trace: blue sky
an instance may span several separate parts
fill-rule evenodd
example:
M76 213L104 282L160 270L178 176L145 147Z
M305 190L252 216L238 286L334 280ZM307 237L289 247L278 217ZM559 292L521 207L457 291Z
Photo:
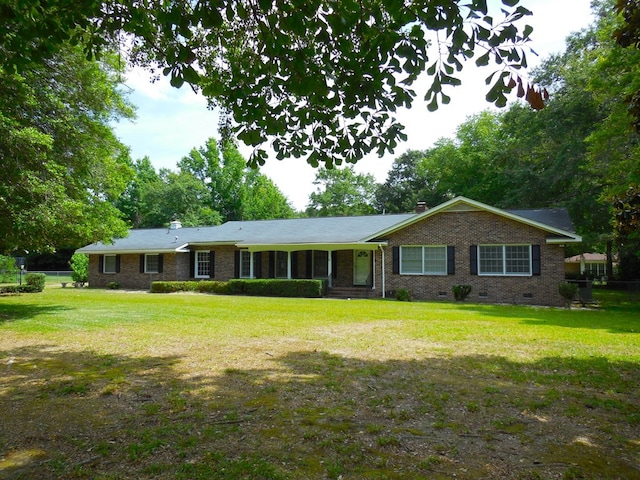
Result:
M116 134L122 142L130 147L132 158L136 159L148 156L156 168L175 169L178 161L193 149L203 146L208 138L217 136L218 115L206 107L206 100L185 86L174 90L164 78L150 84L150 77L145 71L133 70L127 76L126 85L130 92L129 99L137 107L137 119L133 121L122 121L114 125ZM388 154L380 159L376 154L365 158L356 165L357 172L373 174L378 182L384 182L394 159L409 149L423 150L429 148L441 137L454 137L457 127L470 116L491 107L484 99L487 88L483 80L493 71L490 66L480 70L470 62L463 71L463 85L448 91L453 101L435 112L428 112L423 101L415 101L412 109L401 111L398 116L406 128L408 140L397 148L394 154ZM520 4L533 11L533 16L526 17L524 23L534 26L530 47L538 53L539 57L530 54L526 57L531 68L550 54L564 51L564 39L571 33L586 27L592 22L590 0L521 0ZM260 170L274 181L296 209L304 209L312 192L315 170L300 159L277 161L274 156ZM241 150L248 159L251 150L241 145Z

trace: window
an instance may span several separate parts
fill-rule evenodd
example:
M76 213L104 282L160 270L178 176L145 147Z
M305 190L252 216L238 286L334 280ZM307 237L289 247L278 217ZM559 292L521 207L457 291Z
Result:
M400 248L400 274L430 275L447 275L447 246L404 246Z
M240 254L240 278L251 278L251 251L243 250L239 252Z
M589 276L597 277L601 277L606 275L606 263L594 263L586 262L585 267L584 273Z
M145 257L144 273L159 273L160 271L159 267L160 263L160 256L157 254L146 254Z
M326 251L315 250L313 253L313 278L328 278L328 252Z
M117 273L117 256L115 255L104 255L103 260L103 273Z
M481 275L531 275L532 271L531 252L531 245L482 245L478 247L478 273Z
M194 274L195 278L209 278L211 273L211 256L209 251L195 251L195 270Z
M275 254L275 278L288 278L288 259L289 255L288 252L276 251Z

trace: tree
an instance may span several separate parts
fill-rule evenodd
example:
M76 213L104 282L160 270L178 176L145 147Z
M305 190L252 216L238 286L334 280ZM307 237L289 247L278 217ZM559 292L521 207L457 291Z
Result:
M465 62L474 57L478 66L495 65L495 70L488 79L487 100L499 106L507 105L506 93L516 88L535 109L543 106L543 92L523 82L517 71L526 65L524 48L533 29L525 25L521 31L514 25L531 12L513 0L502 0L502 13L489 11L487 0L384 2L377 0L296 0L289 2L278 0L221 0L214 2L144 2L124 0L73 2L69 0L6 0L0 8L3 29L0 35L0 62L21 72L60 49L68 41L82 44L89 58L100 53L102 49L116 44L131 63L146 66L171 78L171 84L178 87L186 83L200 89L213 105L223 107L236 122L238 139L256 148L249 161L254 165L263 164L268 154L259 146L270 140L278 158L303 157L313 166L356 162L369 152L391 153L406 136L394 113L400 107L411 107L417 94L411 87L423 73L431 79L424 99L430 111L451 100L446 89L460 84L459 74ZM428 49L435 42L433 53Z
M79 253L74 253L69 263L72 270L72 274L71 277L74 282L86 283L88 280L89 260L89 256L85 254Z
M418 201L423 201L428 206L433 206L441 203L447 199L447 194L439 190L439 178L425 166L426 160L432 153L432 149L425 151L409 150L395 159L384 183L377 187L375 195L375 207L377 211L391 213L406 213L414 210Z
M251 220L281 218L288 218L293 216L293 211L286 198L273 182L258 171L248 168L246 159L241 155L236 146L231 142L225 142L221 152L216 139L210 138L202 148L192 149L189 154L181 159L178 166L182 174L188 174L197 179L208 191L208 204L214 209L220 213L223 221L236 220Z
M637 185L632 185L623 195L615 196L612 202L614 210L614 223L617 236L618 249L619 253L619 275L621 279L626 280L640 279L640 187Z
M317 171L313 184L317 186L316 192L310 194L308 205L306 209L306 214L312 217L360 215L371 214L375 212L373 205L377 185L372 174L356 174L352 165L344 168L322 168Z
M62 246L76 246L125 234L126 226L112 202L123 190L131 175L127 148L116 139L109 125L113 119L131 116L132 112L119 90L119 71L107 58L101 63L87 61L77 48L59 50L45 61L22 73L13 73L0 66L0 163L2 170L0 187L0 253L17 250L50 251Z
M624 18L624 24L618 25L614 33L614 37L619 45L625 48L634 47L640 50L640 3L636 0L617 0L616 5L616 11ZM640 133L640 87L636 87L626 99L628 106L628 111L633 120L632 122L637 133Z

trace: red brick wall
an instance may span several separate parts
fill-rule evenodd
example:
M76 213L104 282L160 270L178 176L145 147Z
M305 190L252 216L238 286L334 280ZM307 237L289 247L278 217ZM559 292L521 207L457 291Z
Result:
M386 289L391 295L396 289L407 288L415 299L431 300L442 299L453 300L452 286L456 284L468 284L472 286L472 293L468 298L473 301L485 301L489 303L507 303L553 305L562 306L563 302L558 292L558 285L564 281L564 247L546 244L546 232L487 212L442 212L388 236L389 246L385 249ZM470 246L482 244L522 244L541 245L541 275L524 277L504 276L482 276L470 274ZM446 245L455 247L455 275L405 275L393 274L393 262L392 247L405 245ZM379 286L381 281L380 271L377 271Z

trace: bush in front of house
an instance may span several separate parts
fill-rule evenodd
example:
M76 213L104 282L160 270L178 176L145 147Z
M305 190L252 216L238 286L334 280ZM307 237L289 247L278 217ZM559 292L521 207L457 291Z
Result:
M44 290L46 281L46 274L42 273L28 273L26 276L26 284L31 287L33 292L41 292Z
M265 279L231 279L228 283L229 294L234 295L266 296L277 297L318 298L322 297L325 291L325 282L321 280L303 280Z
M565 300L566 306L570 309L572 301L576 298L578 293L579 287L576 283L565 282L559 285L558 289L560 294Z
M201 293L216 294L229 294L229 288L227 282L217 281L200 281L195 283L195 290Z
M189 292L196 291L198 282L192 281L153 281L151 287L151 293L166 293L185 292Z
M88 281L89 259L88 255L80 253L74 253L70 260L69 264L72 270L71 278L75 282L83 284Z
M456 301L462 301L466 299L471 292L473 286L469 285L454 285L452 288L453 294Z
M395 296L396 300L401 301L407 301L407 302L411 301L411 294L409 290L405 288L400 288L395 292Z

